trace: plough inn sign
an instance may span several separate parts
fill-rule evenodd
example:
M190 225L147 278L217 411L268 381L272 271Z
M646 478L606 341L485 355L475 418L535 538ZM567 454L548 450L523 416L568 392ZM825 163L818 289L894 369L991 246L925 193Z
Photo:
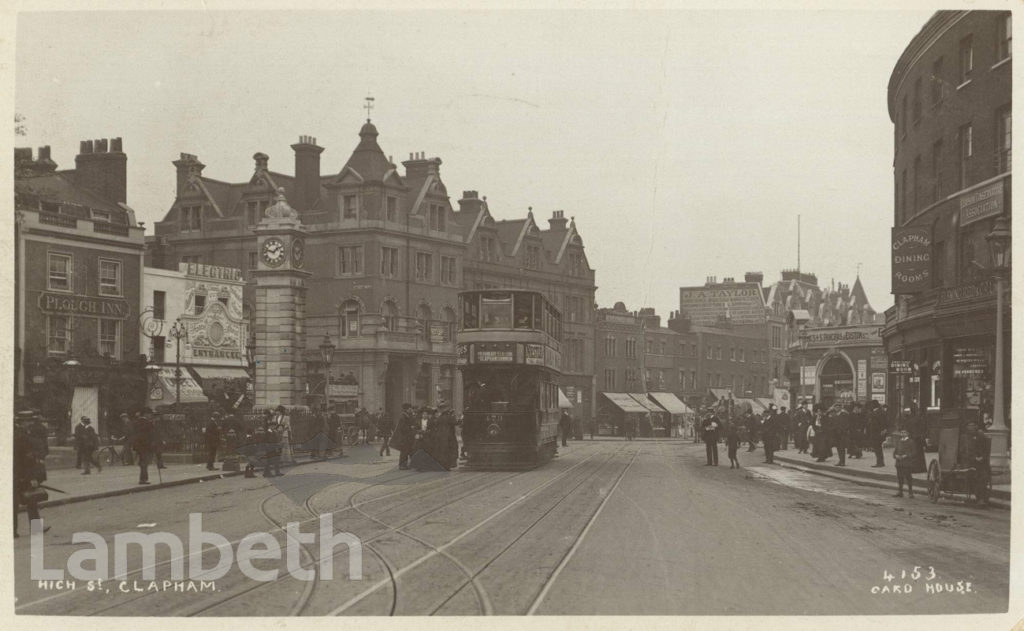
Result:
M38 307L40 311L46 313L120 319L124 321L130 314L130 306L126 300L44 292L38 296Z

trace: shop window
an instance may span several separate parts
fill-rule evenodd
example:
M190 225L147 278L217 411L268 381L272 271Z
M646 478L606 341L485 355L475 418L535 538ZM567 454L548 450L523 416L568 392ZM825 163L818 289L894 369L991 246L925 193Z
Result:
M929 377L929 384L927 393L929 397L928 404L928 409L933 410L941 408L941 362L937 361L932 365Z

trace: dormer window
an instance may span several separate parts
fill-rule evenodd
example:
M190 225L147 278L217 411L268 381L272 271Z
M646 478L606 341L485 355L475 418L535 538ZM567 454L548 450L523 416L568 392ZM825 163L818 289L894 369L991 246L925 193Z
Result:
M179 210L179 224L181 232L197 231L201 231L202 211L202 206L196 205L191 206L182 206Z
M436 231L445 231L445 207L442 205L431 205L430 208L429 215L430 229Z
M343 219L353 219L357 218L358 208L358 199L356 195L344 195L342 198L342 203Z
M386 196L386 205L385 209L386 215L386 221L391 222L397 222L398 197L393 196Z
M535 245L527 245L525 249L525 254L524 263L527 268L536 269L540 267L540 247Z
M253 226L258 225L264 216L268 203L266 200L251 200L247 202L246 210L247 226Z

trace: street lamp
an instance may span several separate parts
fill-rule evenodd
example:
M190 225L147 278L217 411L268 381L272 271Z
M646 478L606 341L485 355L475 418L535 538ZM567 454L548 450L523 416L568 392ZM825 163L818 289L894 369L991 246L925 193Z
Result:
M175 378L176 391L175 406L176 411L180 406L180 390L182 378L182 374L180 366L180 343L182 338L188 338L188 333L187 328L178 317L168 333L170 337L174 338L176 343Z
M324 366L325 383L324 384L325 410L329 410L330 406L329 390L330 380L330 367L333 359L333 355L336 347L331 341L329 335L325 333L323 340L319 346Z
M247 363L250 368L253 397L253 408L255 408L256 402L256 354L255 332L249 336L245 348Z
M73 429L74 425L74 421L71 408L73 404L74 396L74 385L73 378L74 370L80 366L80 362L75 359L69 352L68 358L62 364L65 370L69 393L68 404L68 417L71 427L68 429Z
M1000 217L995 220L992 231L986 236L990 251L993 270L996 282L996 329L995 352L995 378L993 416L993 425L988 429L992 443L990 460L992 469L1005 470L1009 468L1008 445L1009 431L1005 423L1004 394L1003 343L1003 283L1010 270L1011 262L1011 233L1005 218Z

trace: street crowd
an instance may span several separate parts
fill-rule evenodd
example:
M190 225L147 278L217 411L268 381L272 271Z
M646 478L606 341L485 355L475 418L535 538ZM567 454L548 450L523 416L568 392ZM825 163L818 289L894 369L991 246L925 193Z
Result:
M883 446L888 436L892 434L894 463L897 476L897 497L904 497L904 486L908 497L914 498L913 474L926 473L925 452L927 428L923 417L910 407L899 414L894 431L889 428L887 407L871 400L866 406L854 401L824 406L816 403L810 410L804 401L791 414L785 406L777 408L773 403L759 416L748 407L737 410L730 400L723 399L703 409L696 438L706 445L706 466L718 466L718 444L724 441L731 468L740 468L738 456L742 443L748 443L747 453L754 452L759 441L763 446L765 464L775 464L774 452L787 450L791 441L799 454L806 454L817 463L825 463L835 457L837 467L847 467L847 458L861 459L867 451L875 456L874 468L886 467ZM964 426L957 459L970 463L988 476L990 441L974 421L968 421Z

